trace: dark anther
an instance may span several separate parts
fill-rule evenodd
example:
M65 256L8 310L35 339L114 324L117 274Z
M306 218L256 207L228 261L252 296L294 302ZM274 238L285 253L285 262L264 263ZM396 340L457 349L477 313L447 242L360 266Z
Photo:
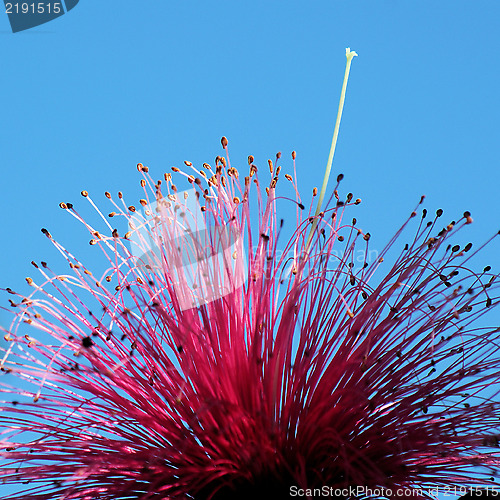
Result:
M443 213L443 210L442 209L438 209L436 212L436 216L439 217L441 217Z
M92 347L94 343L92 340L89 336L82 338L81 342L83 347L88 348Z
M337 182L341 182L343 180L344 176L343 174L339 174L337 177Z

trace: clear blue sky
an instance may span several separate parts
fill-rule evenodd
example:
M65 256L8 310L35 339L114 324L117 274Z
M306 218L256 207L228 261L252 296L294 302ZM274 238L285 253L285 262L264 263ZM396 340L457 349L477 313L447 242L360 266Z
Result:
M6 14L0 15L2 130L0 140L2 179L0 187L0 214L3 236L0 281L14 288L31 270L30 261L52 258L52 249L39 230L45 225L68 246L80 245L81 229L57 205L62 200L82 204L79 193L83 187L104 203L103 190L120 190L138 197L136 163L141 160L157 175L187 159L196 163L211 161L220 151L220 136L228 136L233 163L244 166L250 152L261 166L279 150L286 159L293 149L297 150L299 180L306 200L312 187L320 184L327 156L344 68L344 50L348 45L359 53L353 64L334 171L346 174L343 189L364 199L356 214L361 226L374 235L373 245L381 246L423 193L428 196L428 209L443 208L449 220L470 209L476 222L470 232L478 241L500 228L498 187L500 91L499 40L500 1L333 1L175 2L167 0L82 0L70 13L32 30L11 34Z
M355 214L361 227L373 234L373 247L380 248L425 193L429 210L444 208L447 222L470 209L475 220L468 236L478 243L500 229L499 162L500 71L499 0L375 0L261 1L82 0L70 13L30 31L12 34L6 14L0 13L0 92L2 124L0 136L0 219L2 230L0 285L23 289L24 277L34 273L30 260L48 260L64 268L39 228L45 227L77 254L88 254L88 237L58 205L61 200L81 205L80 191L85 188L104 204L104 191L122 191L138 198L136 162L147 164L156 177L186 159L194 163L211 162L220 152L220 136L227 135L233 164L244 167L248 153L262 166L280 150L286 159L295 148L301 192L307 201L312 187L321 183L331 137L345 61L345 46L356 51L333 171L345 173L344 190L364 199ZM500 268L498 241L486 253L480 264ZM0 322L8 319L0 312Z

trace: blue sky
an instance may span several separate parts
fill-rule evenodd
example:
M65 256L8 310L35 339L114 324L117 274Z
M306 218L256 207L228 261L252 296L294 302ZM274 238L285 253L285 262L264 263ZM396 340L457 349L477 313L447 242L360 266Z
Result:
M383 1L251 2L187 2L116 0L82 0L70 13L37 28L12 35L6 15L0 16L0 42L2 50L1 98L4 125L0 137L3 182L0 187L0 219L4 233L0 271L1 282L14 288L31 271L30 260L50 259L52 251L39 229L46 226L69 246L80 243L81 231L57 205L62 200L81 203L79 192L85 188L101 201L105 189L138 197L136 163L141 161L160 177L164 171L188 158L195 163L212 160L220 151L220 136L228 136L233 163L244 166L248 154L254 154L258 166L282 150L284 169L291 150L297 150L299 180L304 199L321 182L335 117L347 45L360 53L353 65L334 170L346 174L343 188L364 199L355 213L363 229L371 231L374 245L381 247L423 193L430 211L442 207L450 220L470 209L476 221L469 234L480 241L498 229L499 200L497 194L499 82L497 21L500 15L500 4L495 1Z
M335 117L347 45L360 53L353 65L334 169L346 175L343 189L364 199L356 214L361 226L375 237L372 244L381 246L424 193L430 210L443 207L450 220L470 209L476 221L469 234L480 241L498 229L499 200L497 194L499 82L497 21L500 15L499 2L362 1L272 2L187 2L115 0L82 0L70 13L37 28L12 35L6 15L0 16L0 41L2 49L1 95L4 126L0 138L3 181L0 188L1 222L4 232L0 280L12 287L31 270L30 261L51 258L51 249L39 229L45 225L70 247L82 232L57 205L63 200L81 204L80 189L87 189L100 202L106 189L138 197L136 163L141 161L160 177L164 171L188 158L195 163L210 161L220 152L220 136L228 136L233 163L245 166L247 154L254 154L258 166L282 150L284 169L291 150L297 150L299 180L304 199L321 182Z
M290 168L289 153L296 149L299 181L303 198L308 201L313 187L320 185L331 139L345 62L345 46L356 50L360 56L354 60L333 172L345 174L343 190L363 199L355 214L361 227L372 234L373 247L381 248L424 193L428 210L444 209L447 220L459 218L465 209L471 211L475 221L465 238L479 243L500 229L498 120L500 78L498 25L500 1L424 0L311 1L258 1L82 0L71 12L45 25L12 35L6 14L0 14L2 131L0 135L1 181L0 186L0 221L3 232L0 265L0 285L23 290L24 277L32 274L31 260L47 260L63 266L39 228L45 227L77 254L88 254L88 237L57 204L65 200L82 206L80 191L86 189L104 205L104 191L123 191L133 198L139 197L137 161L148 165L156 178L185 160L210 163L220 152L220 136L227 135L233 164L245 167L247 154L254 154L258 166L282 150L284 168ZM499 242L492 243L478 263L499 269ZM8 319L0 312L0 322Z

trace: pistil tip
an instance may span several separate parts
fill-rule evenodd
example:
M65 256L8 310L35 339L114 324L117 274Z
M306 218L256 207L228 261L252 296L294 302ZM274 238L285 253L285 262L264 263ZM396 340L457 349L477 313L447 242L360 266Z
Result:
M352 60L353 56L354 57L359 55L354 51L351 51L350 48L346 48L346 56L348 60Z

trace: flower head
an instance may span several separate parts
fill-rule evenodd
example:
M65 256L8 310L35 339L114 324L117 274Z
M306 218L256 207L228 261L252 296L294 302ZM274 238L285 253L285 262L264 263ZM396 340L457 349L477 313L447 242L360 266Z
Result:
M268 162L270 177L249 155L247 172L241 174L229 161L227 138L221 138L225 154L198 169L189 162L155 183L146 166L138 164L144 195L134 206L105 192L113 208L105 217L84 190L81 195L102 215L102 229L88 223L71 203L60 204L88 230L92 247L102 250L107 262L105 272L94 273L44 228L43 233L68 262L68 274L57 272L46 263L33 263L39 274L26 280L34 292L27 295L8 290L14 318L5 336L8 346L1 357L3 403L0 410L2 461L0 481L24 485L21 494L8 498L37 499L162 499L289 498L290 488L414 488L431 484L462 484L468 481L487 482L500 463L499 438L500 329L485 327L481 317L498 302L498 286L489 266L478 273L471 268L474 252L470 243L461 248L454 240L472 221L469 211L457 220L442 224L442 209L430 218L425 209L416 208L382 252L372 252L369 233L361 231L350 214L361 200L340 191L341 174L329 202L322 209L304 208L294 174L281 172L281 153ZM417 225L412 240L392 256L409 224ZM284 198L279 193L283 182L290 182L297 199ZM289 220L291 206L297 222L287 236L284 218ZM183 177L191 189L180 192L173 180Z
M130 233L121 238L111 225L101 231L85 222L71 204L61 205L88 228L94 245L102 249L110 262L103 276L96 276L44 229L47 238L67 258L70 274L54 273L47 263L34 264L40 275L27 280L34 292L26 297L9 290L15 318L6 338L10 344L1 361L5 379L17 377L24 382L3 391L17 397L1 407L4 482L30 482L22 499L223 498L274 488L286 499L289 487L397 486L410 488L425 483L454 483L467 480L477 465L496 467L500 457L490 449L498 444L499 405L490 394L499 378L498 329L482 328L478 320L497 298L494 276L488 267L479 273L469 270L471 243L462 248L453 244L454 235L470 222L470 214L443 226L441 209L427 223L427 212L412 212L407 222L419 220L414 239L390 265L383 260L394 241L370 263L369 236L344 219L358 200L335 191L335 203L315 217L311 211L305 215L298 197L296 229L287 241L281 241L282 224L278 204L291 202L277 199L281 167L270 161L271 179L265 187L252 157L243 183L227 158L218 157L214 169L206 164L200 175L190 164L184 175L198 193L205 226L233 233L247 248L246 276L220 296L184 308L178 281L186 271L172 255L174 237L167 238L165 220L149 204L169 203L179 214L187 201L176 193L170 173L164 183L152 181L147 168L139 164L145 193L144 227L156 250L154 266L141 261L127 245ZM121 193L112 213L137 229L137 208L126 204ZM212 266L211 280L230 281L240 272L233 259L222 271ZM307 253L306 246L313 219L318 223ZM220 241L208 238L203 242L217 246ZM367 259L358 266L359 250ZM254 194L257 208L250 210Z

